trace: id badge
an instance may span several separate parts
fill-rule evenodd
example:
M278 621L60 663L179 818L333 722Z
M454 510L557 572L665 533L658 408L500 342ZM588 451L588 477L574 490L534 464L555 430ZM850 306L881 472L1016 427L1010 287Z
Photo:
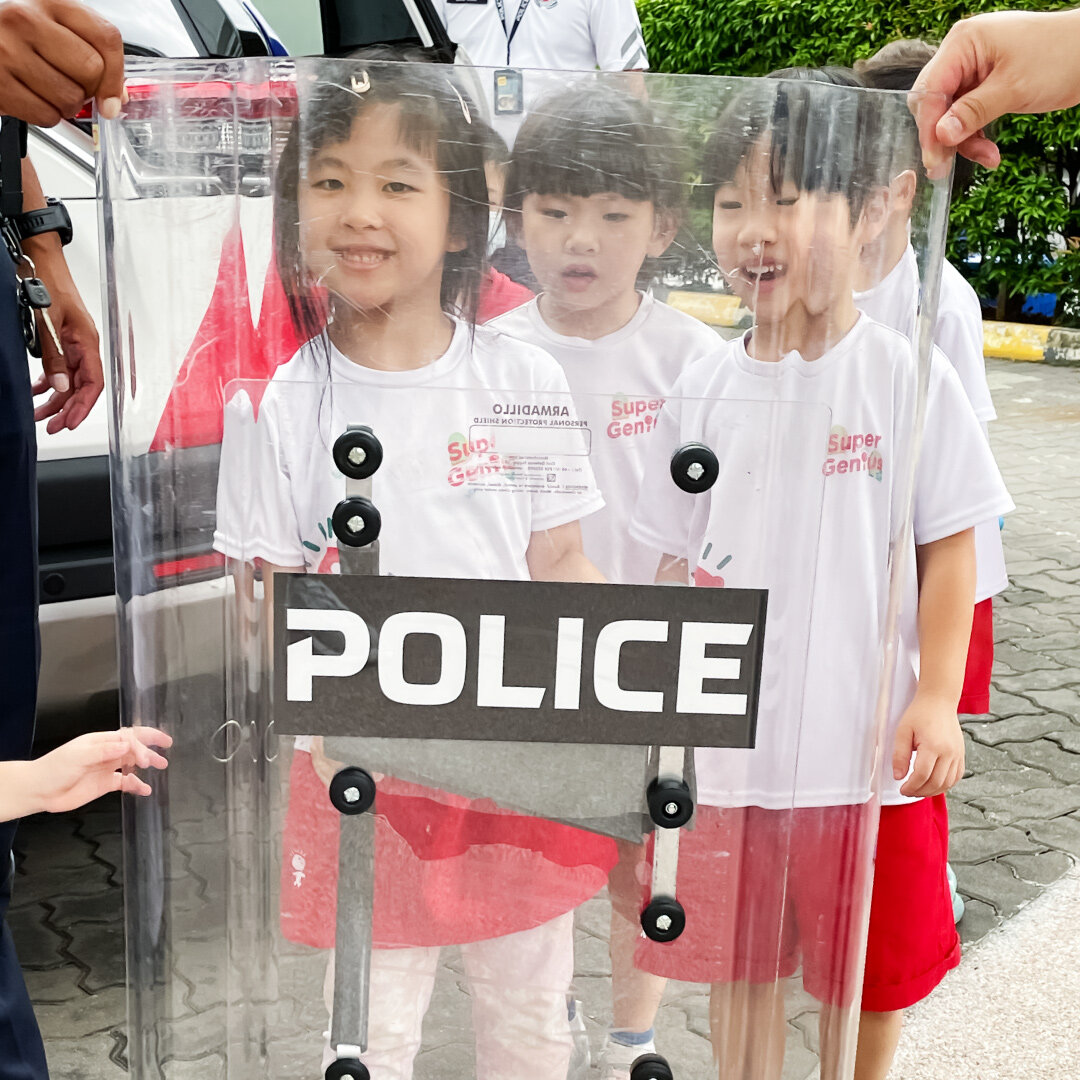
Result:
M504 68L493 71L494 85L494 114L499 115L512 115L521 114L524 110L523 87L523 77L520 70L509 68Z

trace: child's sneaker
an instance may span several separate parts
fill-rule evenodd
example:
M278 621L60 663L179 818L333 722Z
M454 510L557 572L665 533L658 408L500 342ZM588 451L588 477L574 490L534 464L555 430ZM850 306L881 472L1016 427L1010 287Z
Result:
M631 1066L642 1055L655 1053L655 1044L653 1040L635 1045L625 1045L615 1041L608 1035L600 1056L600 1080L629 1080Z
M965 913L965 902L962 896L957 892L957 878L950 864L946 865L946 873L952 904L954 919L954 923L957 924L961 921Z
M591 1063L589 1042L581 1002L571 998L568 1002L568 1015L572 1044L572 1051L566 1080L587 1080Z

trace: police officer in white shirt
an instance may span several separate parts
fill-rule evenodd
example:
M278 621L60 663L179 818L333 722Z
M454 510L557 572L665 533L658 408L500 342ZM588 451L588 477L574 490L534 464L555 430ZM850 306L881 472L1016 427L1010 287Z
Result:
M436 0L436 8L447 28L450 38L464 48L473 64L492 68L491 101L494 126L511 147L529 102L558 85L531 68L566 71L606 70L627 71L648 69L647 51L633 0Z

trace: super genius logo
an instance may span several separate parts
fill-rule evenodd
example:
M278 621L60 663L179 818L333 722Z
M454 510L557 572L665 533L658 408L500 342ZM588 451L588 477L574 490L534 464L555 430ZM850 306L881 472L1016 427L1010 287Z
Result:
M447 446L450 468L447 479L451 487L458 487L504 471L505 463L496 450L494 438L482 437L471 440L459 431L449 435Z
M614 439L649 434L655 427L664 402L664 398L630 398L623 395L613 399L611 405L611 419L607 426L606 431L608 437Z
M846 428L837 425L830 430L827 446L827 455L822 467L824 476L843 475L860 473L880 482L883 477L884 458L879 446L883 436L871 433L849 433Z
M765 594L748 590L679 590L680 599L692 610L673 615L671 591L647 587L407 578L325 577L315 582L303 575L278 575L287 586L275 600L275 669L278 731L346 735L692 745L751 745L759 683ZM339 606L327 606L332 591Z

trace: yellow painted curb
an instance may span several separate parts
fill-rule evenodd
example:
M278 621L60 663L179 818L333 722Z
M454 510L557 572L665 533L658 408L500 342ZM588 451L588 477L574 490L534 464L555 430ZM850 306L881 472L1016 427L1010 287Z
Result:
M667 304L711 326L736 327L751 316L749 310L741 306L737 297L729 295L684 291L672 291L667 298Z
M1049 333L1051 328L1047 326L990 321L983 321L984 357L989 358L997 358L1021 361L1038 362L1043 361Z
M1033 362L1043 362L1050 330L1049 326L992 321L988 320L983 323L984 357ZM667 304L711 326L733 328L749 321L752 313L741 305L737 297L729 295L675 290L668 295Z

